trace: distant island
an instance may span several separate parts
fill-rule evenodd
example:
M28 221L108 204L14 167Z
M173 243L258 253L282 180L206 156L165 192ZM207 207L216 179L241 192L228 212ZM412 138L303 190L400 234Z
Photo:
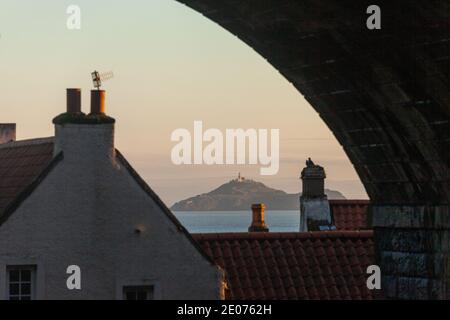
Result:
M222 185L211 192L195 196L175 203L170 209L174 211L228 211L249 210L253 203L264 203L268 210L299 210L299 193L295 194L289 194L283 191L268 187L262 183L252 180L247 180L239 176L238 179L234 179ZM346 199L340 192L326 189L325 191L329 199Z

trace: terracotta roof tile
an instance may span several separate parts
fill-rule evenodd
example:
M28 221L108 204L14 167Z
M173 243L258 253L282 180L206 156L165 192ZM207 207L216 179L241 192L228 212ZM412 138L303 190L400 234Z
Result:
M193 236L205 250L226 272L230 289L227 296L228 299L243 299L247 300L258 299L373 299L375 294L366 288L366 275L365 271L368 265L374 263L373 242L372 231L326 231L324 232L285 233L234 233L212 234L194 234Z
M49 139L41 139L37 140L32 140L7 143L0 146L0 217L6 209L27 187L31 185L36 178L49 166L53 158L53 142Z
M333 217L335 226L339 230L355 230L366 229L368 228L367 215L368 208L370 203L369 200L329 200L331 213Z

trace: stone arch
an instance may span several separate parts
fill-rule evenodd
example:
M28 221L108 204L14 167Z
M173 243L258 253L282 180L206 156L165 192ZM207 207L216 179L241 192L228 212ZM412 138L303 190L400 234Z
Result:
M450 3L437 0L420 1L382 0L376 1L382 12L382 30L368 30L366 25L368 1L338 0L223 0L219 1L201 0L178 0L204 15L241 39L261 55L303 94L334 134L354 166L373 204L372 211L379 262L382 268L386 296L398 298L450 298L448 246L450 222Z

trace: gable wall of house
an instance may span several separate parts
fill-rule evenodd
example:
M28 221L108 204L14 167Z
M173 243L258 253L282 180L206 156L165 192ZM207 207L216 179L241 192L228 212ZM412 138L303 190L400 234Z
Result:
M0 227L0 298L4 298L7 291L6 265L36 265L36 297L42 299L122 299L122 287L132 285L154 285L155 298L174 299L216 299L222 296L223 272L204 257L177 225L172 222L157 202L142 189L121 160L116 157L113 143L105 153L104 143L113 137L113 125L69 125L57 128L55 151L63 151L64 159L59 162L35 190ZM69 276L66 272L68 265L78 265L81 269L81 290L67 290L66 281Z

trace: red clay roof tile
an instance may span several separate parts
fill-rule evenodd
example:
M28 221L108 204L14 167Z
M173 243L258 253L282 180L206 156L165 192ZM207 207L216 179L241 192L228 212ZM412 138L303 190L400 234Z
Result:
M355 230L366 229L368 228L367 215L368 208L370 203L369 200L329 200L330 208L336 228L339 230Z
M7 143L0 146L0 217L5 210L19 195L23 191L49 166L53 158L53 142L49 139L41 139L37 140L33 140Z
M365 271L368 265L374 263L373 242L372 231L324 231L326 232L282 233L234 233L212 234L194 234L193 236L207 252L216 245L221 247L222 256L215 255L211 258L226 271L230 289L227 295L229 299L374 299L374 294L366 288L366 275ZM226 259L222 257L225 251L233 256ZM239 251L236 246L240 247Z

